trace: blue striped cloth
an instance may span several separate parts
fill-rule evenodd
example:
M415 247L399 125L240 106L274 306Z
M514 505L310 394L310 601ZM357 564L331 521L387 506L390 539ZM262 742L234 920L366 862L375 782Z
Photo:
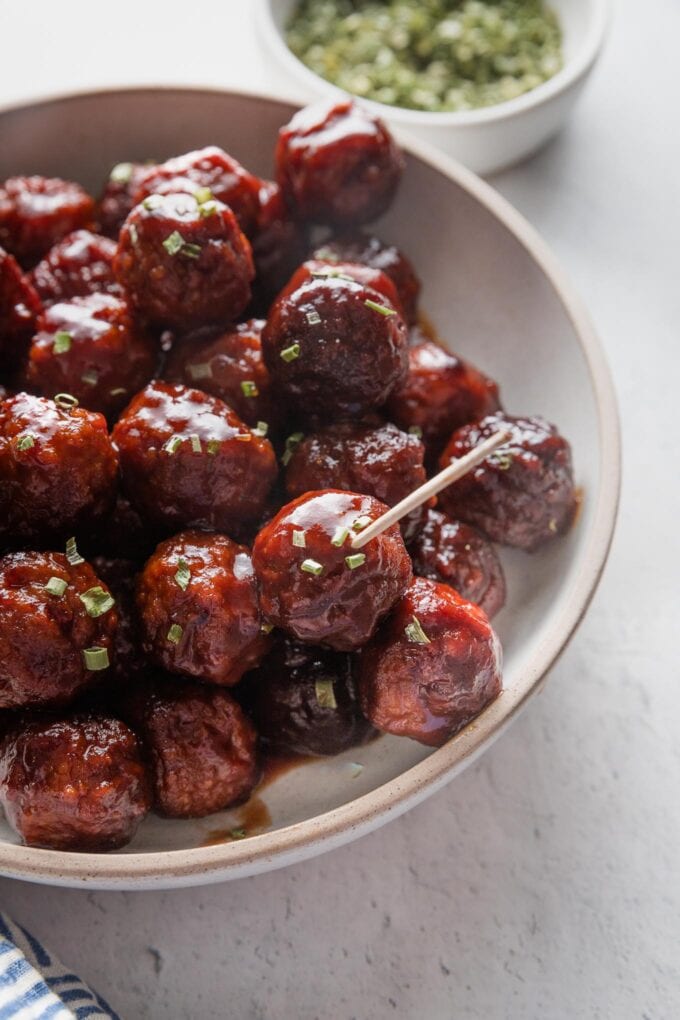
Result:
M117 1014L94 992L85 985L44 948L34 937L0 913L0 1020L120 1020Z

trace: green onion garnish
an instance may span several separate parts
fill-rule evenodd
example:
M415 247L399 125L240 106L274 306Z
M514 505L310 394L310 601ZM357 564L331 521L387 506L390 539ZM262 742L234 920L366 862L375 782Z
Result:
M208 454L212 456L216 454L220 449L222 443L218 440L212 439L207 442L206 446Z
M200 187L193 193L197 203L201 205L213 199L213 195L211 189L208 187Z
M316 325L322 322L321 317L315 309L311 311L306 313L306 320L309 325Z
M125 395L127 392L126 388L120 387L109 390L109 396L114 396Z
M163 445L162 449L172 456L183 442L183 437L176 435L172 435Z
M322 271L315 271L311 273L313 279L327 280L332 279L337 279L348 282L359 283L355 278L336 269L329 269Z
M95 586L78 596L85 607L87 614L92 618L96 618L108 612L116 604L111 595L100 586Z
M351 527L353 531L358 532L362 530L368 526L371 522L371 518L365 515L356 518Z
M425 633L417 617L414 614L411 621L405 628L405 633L409 641L413 643L426 644L431 644L430 640Z
M397 314L395 310L368 299L364 301L366 307L386 317L390 317Z
M245 828L241 827L236 827L238 828L231 829L229 833L230 837L234 840L239 840L247 837L247 832Z
M131 179L133 172L133 164L129 162L122 162L113 167L110 173L110 180L116 183L123 184L127 184Z
M97 384L98 380L98 374L92 370L87 370L81 377L81 381L88 385L93 386Z
M85 562L84 558L80 555L78 551L75 537L72 537L67 540L65 548L65 555L68 562L73 566L79 565Z
M199 204L198 210L200 218L206 218L217 213L218 209L218 205L216 201L210 200L203 203Z
M200 245L192 243L184 243L181 250L181 254L187 257L195 259L199 258L202 250Z
M174 576L175 581L182 591L186 591L191 578L191 573L187 562L183 559L179 559L177 570Z
M408 433L415 436L420 439L422 438L423 432L421 427L416 425L408 427Z
M90 671L99 671L108 668L110 664L109 660L108 649L101 647L92 647L83 650L83 656L85 668Z
M290 435L285 442L285 450L282 456L281 461L284 466L288 464L293 454L295 449L304 439L304 434L300 432L297 432Z
M183 633L183 629L179 624L173 623L169 629L167 636L168 641L174 644L178 644L181 638Z
M16 442L16 447L18 451L24 451L31 448L35 445L35 440L33 435L29 433L19 436Z
M320 576L323 572L323 565L312 559L306 559L300 564L300 569L315 576Z
M162 243L165 250L172 256L178 254L182 249L185 243L181 234L177 231L173 231Z
M337 703L334 691L333 680L326 678L320 678L315 681L315 694L318 705L322 708L337 709Z
M187 372L193 381L195 381L212 377L212 368L210 363L199 363L187 366Z
M345 562L349 569L353 570L364 564L366 560L366 555L362 553L357 553L345 557Z
M72 410L78 407L79 401L75 396L67 393L60 393L55 395L54 402L61 410Z
M348 527L338 526L335 531L330 543L336 547L341 547L348 537L350 533Z
M288 363L297 359L300 355L300 344L296 342L280 352L281 359Z
M57 597L62 597L68 586L68 582L61 578L52 575L45 586L45 589L48 593Z
M272 632L273 628L273 624L265 622L261 625L260 630L263 634L268 634Z
M306 547L306 539L304 531L296 530L292 534L292 544L297 547L302 548Z
M56 332L53 344L53 350L55 354L62 354L68 352L72 345L72 337L69 332L60 330Z
M130 237L133 245L136 246L138 243L138 233L136 225L137 224L131 223L128 228Z
M268 432L269 427L267 422L262 421L258 421L256 427L251 430L253 435L260 437L266 437Z
M501 453L497 451L497 452L491 454L489 458L493 465L504 471L509 469L513 462L513 457L509 454Z
M255 382L251 380L245 380L240 382L240 385L243 395L248 398L257 397L259 394L259 390Z
M190 438L193 453L202 453L202 447L200 439L198 435L192 434Z

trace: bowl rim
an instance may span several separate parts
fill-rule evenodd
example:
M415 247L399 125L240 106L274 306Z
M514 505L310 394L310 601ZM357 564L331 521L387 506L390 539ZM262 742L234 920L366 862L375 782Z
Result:
M435 147L397 130L394 135L406 151L461 187L498 220L516 239L543 272L570 319L587 365L595 397L599 434L598 454L601 467L598 489L590 495L594 513L581 556L583 567L571 584L560 615L534 651L521 687L506 691L456 737L411 768L372 791L320 815L240 841L189 849L102 854L64 852L0 843L0 875L49 884L113 889L156 888L200 884L251 875L294 863L346 843L409 809L446 784L499 736L546 680L548 671L563 651L587 610L605 565L614 533L619 499L621 459L618 411L612 380L602 347L586 311L552 252L527 220L487 183ZM276 95L201 87L132 85L124 87L87 90L0 106L0 115L96 97L114 98L122 94L193 93L280 105L284 120L298 101L286 101Z
M591 70L602 48L611 16L611 0L586 0L590 7L590 17L587 29L574 54L554 76L519 96L501 103L468 111L418 111L382 103L362 97L356 97L378 116L405 126L471 129L482 125L506 121L541 106L572 87ZM345 91L314 72L292 53L275 24L271 12L272 0L253 0L256 25L269 47L288 70L310 89L321 93L321 97L333 95L347 95Z

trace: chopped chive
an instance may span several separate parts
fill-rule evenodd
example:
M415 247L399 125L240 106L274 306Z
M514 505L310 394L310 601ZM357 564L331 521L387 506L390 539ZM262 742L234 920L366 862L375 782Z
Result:
M97 618L110 610L115 605L115 601L108 592L104 590L101 586L95 586L78 596L85 607L86 611L91 618Z
M88 671L99 671L108 668L110 664L109 659L108 650L103 647L95 647L83 649L83 656L85 667Z
M195 381L212 377L212 368L210 363L199 363L187 366L187 372L193 381Z
M251 380L245 380L240 382L240 387L244 396L248 398L257 397L259 394L259 390L255 382Z
M426 644L432 643L425 633L417 617L414 614L410 623L405 627L405 633L409 641L413 643Z
M202 453L202 447L200 439L198 435L192 434L190 438L193 453Z
M192 243L184 243L181 249L181 254L187 257L195 259L199 258L202 250L200 245Z
M315 309L311 311L306 313L306 320L309 325L317 325L321 323L321 317Z
M261 625L260 630L262 633L267 635L271 633L273 629L273 624L266 622Z
M349 569L353 570L364 564L366 560L366 555L363 553L357 553L345 557L345 562Z
M174 644L178 644L181 638L183 633L183 629L179 624L173 623L169 629L167 636L168 641Z
M327 280L330 279L337 279L348 282L356 283L358 282L355 278L336 269L330 269L322 271L315 271L311 273L313 279Z
M323 572L323 565L312 559L306 559L300 564L300 569L315 576L320 576Z
M72 337L70 333L66 331L60 330L55 333L53 345L53 350L55 354L62 354L68 352L72 345Z
M126 184L130 182L133 172L133 164L129 162L123 162L115 165L110 172L110 180L115 183Z
M297 359L300 355L300 344L296 342L280 352L281 359L288 363Z
M282 456L281 461L284 466L288 464L296 448L304 439L304 433L300 432L297 432L290 435L285 442L285 450Z
M241 827L236 827L238 828L231 829L229 833L230 837L234 840L238 840L243 839L247 837L247 832L245 828Z
M211 189L208 187L200 187L193 193L197 203L201 205L213 199L213 195Z
M366 528L371 522L371 518L365 515L356 518L351 527L353 531L358 532Z
M269 427L267 422L262 421L258 421L256 427L251 430L253 435L260 437L266 437L268 432Z
M423 431L421 427L416 425L408 427L408 433L415 436L420 439L423 435Z
M199 204L198 210L200 218L206 218L215 214L218 212L218 205L216 201L212 200L207 201Z
M138 243L139 238L138 237L138 233L136 225L133 223L131 223L128 228L130 237L133 245L136 246Z
M85 562L84 558L80 555L78 551L75 537L71 537L66 541L65 550L65 555L68 562L73 566L79 565Z
M188 564L184 559L180 558L178 561L178 566L174 578L178 586L184 591L186 591L191 578L191 573Z
M492 463L501 470L505 471L509 469L513 462L513 458L511 454L497 452L491 454L490 459Z
M35 439L33 435L29 433L19 436L16 442L16 447L18 451L24 451L31 448L35 445Z
M62 410L72 410L78 407L79 401L75 396L67 393L57 393L54 398L54 403Z
M315 681L315 694L318 705L322 708L337 709L337 703L334 691L334 687L332 679L326 678L320 678Z
M144 199L142 203L144 209L148 211L152 211L158 208L163 204L163 200L161 196L156 194L152 194Z
M348 537L350 533L348 527L338 526L335 531L330 543L336 547L341 547Z
M93 386L97 384L98 380L98 374L92 370L87 370L81 377L81 381L88 385Z
M386 317L390 317L397 314L395 310L374 301L368 299L364 301L366 307Z
M221 444L220 440L210 439L206 445L207 449L207 453L212 456L216 454L220 450Z
M300 530L295 530L292 534L292 544L297 547L302 548L306 547L306 541L305 532Z
M174 231L162 242L165 250L172 256L178 254L182 249L184 245L184 239L178 231Z
M172 435L163 445L162 449L172 456L174 454L183 442L183 437L176 435Z
M48 593L57 597L62 597L68 586L68 582L60 577L52 576L44 587Z
M120 387L109 390L109 396L114 396L125 395L127 392L126 388Z

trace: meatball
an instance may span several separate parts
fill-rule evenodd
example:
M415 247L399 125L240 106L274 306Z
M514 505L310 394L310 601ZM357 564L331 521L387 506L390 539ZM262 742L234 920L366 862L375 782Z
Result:
M42 307L39 297L29 279L23 275L14 257L0 248L0 371L11 372L18 368L25 357L35 330Z
M122 289L115 279L112 266L116 245L108 238L83 229L72 233L56 244L31 272L30 278L38 294L45 305L95 293L107 293L122 296Z
M246 701L259 734L275 752L322 756L336 755L367 741L375 732L359 711L353 673L354 659L349 654L301 644L281 636L272 651L256 671L249 675L244 683Z
M454 430L497 410L499 406L498 385L473 367L435 343L428 341L408 349L409 370L407 377L391 394L386 407L387 415L401 427L420 430L430 456L437 458Z
M231 209L216 200L200 203L196 197L185 194L151 195L132 210L121 230L118 249L113 262L116 277L139 314L155 326L182 331L213 323L222 324L236 319L249 302L254 271L251 249Z
M98 204L97 211L97 219L100 231L108 237L117 240L122 225L136 203L133 197L141 178L149 168L147 164L126 162L117 164L113 167Z
M429 509L425 524L409 545L415 575L450 585L464 598L479 605L491 619L504 606L506 593L504 573L495 548L473 528L459 521L454 521L438 510Z
M32 341L26 372L27 387L45 396L66 392L76 397L82 406L105 415L112 422L118 414L153 375L158 358L156 345L152 337L133 321L127 303L111 294L91 294L54 304L46 310L39 330Z
M262 358L261 333L265 324L263 320L251 319L225 331L203 330L185 336L173 346L162 374L166 380L194 386L224 401L250 426L257 426L259 422L266 422L272 430L281 424L284 410L280 398L273 393L269 373Z
M279 297L288 296L304 284L318 278L348 278L376 291L388 300L389 307L394 308L403 317L403 311L397 291L391 279L382 271L360 263L344 262L336 262L332 264L326 261L310 259L299 266L281 291Z
M353 100L348 97L323 101L299 111L280 131L275 155L277 178L287 203L298 217L316 222L345 226L362 224L377 218L387 210L395 194L404 166L403 157L384 124Z
M280 298L274 303L262 335L263 356L274 383L299 415L308 420L337 420L360 417L385 402L391 391L404 380L407 369L407 348L406 327L401 317L383 295L371 288L347 279L329 276L308 281L291 294Z
M155 811L165 817L188 818L202 817L242 802L247 799L260 778L260 768L257 755L257 737L252 725L236 702L225 690L168 677L140 690L131 700L128 710L135 729L140 735L149 764Z
M258 534L253 547L253 562L258 579L262 612L269 621L305 643L323 645L341 651L351 651L363 645L372 634L378 622L391 608L411 579L411 563L398 527L394 525L371 541L358 553L351 551L351 536L387 510L386 506L372 497L349 492L328 490L308 493L286 505Z
M263 632L255 576L249 551L224 535L185 531L161 543L145 566L140 576L137 591L137 606L143 633L144 648L157 664L170 672L193 676L208 682L227 686L235 684L247 670L257 665L269 647L269 637Z
M275 182L260 181L258 214L255 229L251 236L252 249L256 272L254 300L265 309L288 280L294 270L303 260L307 243L305 233L301 224L292 218L284 202L281 190Z
M423 465L424 447L416 436L401 431L395 425L387 423L375 426L359 426L348 423L341 423L304 437L292 451L286 470L286 489L291 499L312 490L331 488L360 492L375 497L389 506L393 506L424 482L427 476ZM402 521L406 541L421 527L426 510L419 508Z
M59 553L21 552L8 554L0 559L0 709L68 702L100 672L108 668L111 660L118 618L111 592L69 544L69 557Z
M424 578L415 578L373 640L362 650L358 680L360 704L365 715L376 728L400 736L407 736L429 746L440 746L478 715L501 691L501 646L483 611L447 586Z
M0 800L9 823L27 845L49 849L87 852L118 849L130 841L150 807L150 790L137 739L132 731L120 720L93 715L78 715L72 718L35 721L9 735L0 746Z
M79 184L55 178L31 176L8 178L0 187L0 245L13 254L24 268L31 268L59 241L74 230L91 226L94 213L94 201Z
M0 403L0 542L42 542L50 538L63 537L94 521L108 510L114 499L118 467L117 457L109 436L103 416L68 404L63 394L58 402L22 393Z
M311 258L331 263L358 263L382 272L390 278L396 289L404 316L408 324L415 323L417 316L417 308L421 285L418 277L410 260L396 246L385 243L373 236L357 232L333 237L315 249Z
M444 490L439 498L442 509L450 515L476 527L490 540L532 551L568 530L573 520L576 506L570 446L553 425L540 418L511 417L498 413L486 417L478 423L464 426L454 433L440 460L441 468L467 453L499 430L509 431L510 439L493 452L474 470Z
M251 431L227 405L206 393L179 385L151 382L130 404L115 426L112 437L119 451L123 484L129 499L145 520L170 531L192 526L228 532L251 518L259 519L277 475L276 458L270 442Z
M134 196L135 204L153 194L184 193L197 196L203 201L216 200L231 208L244 234L250 235L256 224L259 207L260 180L248 172L234 159L217 146L210 146L172 158L161 164L146 167L137 181Z

